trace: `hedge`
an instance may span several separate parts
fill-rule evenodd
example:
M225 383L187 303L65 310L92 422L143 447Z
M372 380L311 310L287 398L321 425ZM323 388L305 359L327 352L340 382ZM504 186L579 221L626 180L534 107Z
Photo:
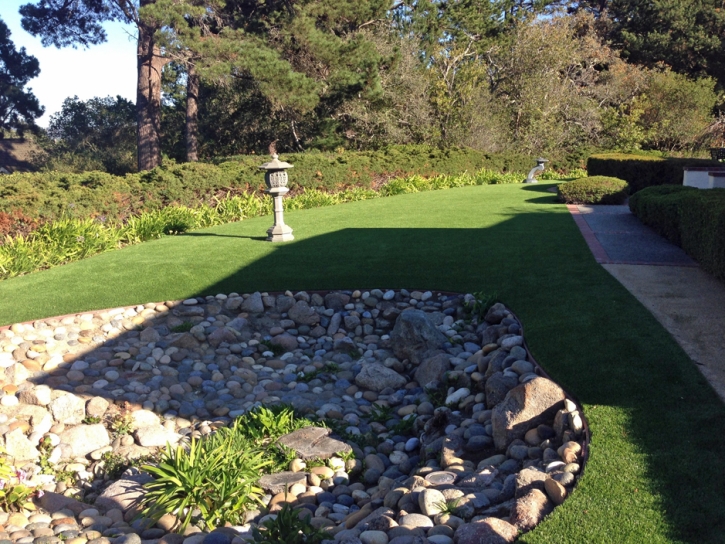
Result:
M630 193L633 194L647 187L662 185L682 185L683 179L683 170L685 166L722 166L722 164L708 159L680 158L666 158L654 156L613 153L611 154L600 154L589 156L587 163L587 170L590 176L600 175L619 178L627 181L630 186Z
M220 199L238 194L263 191L263 176L258 167L270 157L250 155L237 157L217 164L201 163L168 164L150 171L121 177L101 172L88 172L80 174L52 172L16 174L0 176L0 235L11 233L26 233L48 221L65 217L122 221L133 215L161 209L169 205L197 207L202 204L215 205ZM520 155L488 155L469 148L440 149L428 146L393 146L379 151L330 153L311 152L298 154L286 154L280 157L295 166L289 173L292 195L307 189L315 189L333 192L352 187L377 188L389 179L413 175L434 176L477 172L483 169L524 173L536 164L533 158Z
M703 190L690 187L671 187L663 186L644 189L631 197L629 203L630 209L641 221L686 251L705 270L721 280L725 281L725 189L715 189Z
M558 190L560 201L570 204L587 204L620 205L625 203L628 195L628 186L626 181L616 178L604 176L593 176L581 178L567 183L558 184Z

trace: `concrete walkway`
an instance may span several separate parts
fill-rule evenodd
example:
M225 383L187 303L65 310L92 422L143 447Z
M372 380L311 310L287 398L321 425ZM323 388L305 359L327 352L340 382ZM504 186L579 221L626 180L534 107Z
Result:
M640 222L629 210L628 206L597 206L569 205L568 208L597 261L636 297L674 337L719 395L725 402L725 285L700 269L697 264L678 247L673 245Z

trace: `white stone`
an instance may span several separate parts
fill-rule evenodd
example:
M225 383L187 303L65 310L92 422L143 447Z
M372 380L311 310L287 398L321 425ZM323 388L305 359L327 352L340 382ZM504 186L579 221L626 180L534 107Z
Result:
M470 395L470 390L467 388L461 388L448 395L445 401L445 404L448 405L456 404L465 398Z

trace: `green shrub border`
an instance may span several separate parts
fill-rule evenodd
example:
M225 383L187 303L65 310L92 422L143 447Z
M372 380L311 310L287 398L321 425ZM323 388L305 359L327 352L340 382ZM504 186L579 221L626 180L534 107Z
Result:
M722 166L722 164L708 159L682 158L666 158L653 156L613 153L593 155L588 158L587 165L587 170L590 176L607 176L619 178L628 182L630 186L630 193L634 194L646 187L664 185L682 185L683 179L683 170L685 166L707 167L712 166Z
M644 189L631 197L629 203L630 209L643 223L651 227L660 234L681 247L708 272L720 280L725 281L725 189L700 189L689 187L662 186Z

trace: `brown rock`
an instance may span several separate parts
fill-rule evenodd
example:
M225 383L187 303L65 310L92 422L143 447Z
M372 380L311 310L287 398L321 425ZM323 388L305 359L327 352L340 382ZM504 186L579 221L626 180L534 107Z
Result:
M545 489L547 494L552 501L555 505L559 505L563 503L567 495L567 491L565 487L554 479L549 478L545 482Z
M524 437L527 431L552 418L563 404L565 396L563 391L557 384L545 378L537 377L530 381L515 387L508 392L504 400L493 409L492 418L493 437L496 448L503 451L512 440Z
M508 544L514 542L518 534L517 528L509 523L500 519L493 517L489 517L482 520L467 524L462 525L455 531L455 541L459 544Z
M37 360L25 359L21 363L29 372L33 373L42 370L44 361Z
M135 476L131 476L118 480L105 489L102 494L98 496L94 503L95 507L102 511L112 509L120 509L124 511L126 520L132 519L140 510L140 502L144 494L143 484L154 480L150 475L143 473Z
M414 374L414 378L422 388L431 382L440 381L445 373L450 369L450 362L451 356L448 354L439 354L422 361Z
M106 412L110 404L105 398L96 396L88 401L86 404L86 412L89 416L98 417L102 417Z
M548 475L538 470L531 468L527 468L518 473L515 479L515 497L518 498L522 497L528 493L531 489L536 489L543 491L545 487L545 482L548 477Z
M532 489L516 501L511 511L510 519L510 523L522 531L528 531L532 529L553 509L553 505L542 491L536 489Z

